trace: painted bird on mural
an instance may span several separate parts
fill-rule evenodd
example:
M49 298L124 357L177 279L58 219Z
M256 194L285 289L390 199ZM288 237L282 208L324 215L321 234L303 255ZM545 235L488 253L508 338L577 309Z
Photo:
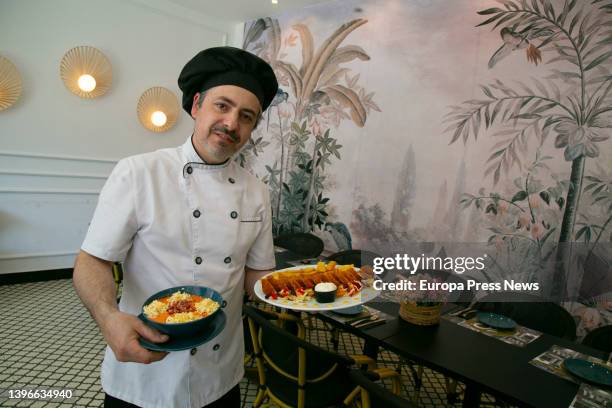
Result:
M490 59L488 65L489 69L493 68L497 63L514 51L527 48L526 52L527 56L527 60L533 62L536 66L542 59L540 50L529 41L532 39L545 36L552 35L552 31L547 29L543 30L517 32L508 27L505 27L500 30L500 34L504 44L499 48L496 51Z
M333 223L326 223L325 229L331 234L338 249L340 251L352 249L352 240L350 232L346 226L346 225L340 222Z
M280 105L282 103L288 100L288 93L284 91L279 87L276 94L270 104L269 108ZM268 109L267 123L267 127L266 130L270 129L269 128L270 115L271 109Z

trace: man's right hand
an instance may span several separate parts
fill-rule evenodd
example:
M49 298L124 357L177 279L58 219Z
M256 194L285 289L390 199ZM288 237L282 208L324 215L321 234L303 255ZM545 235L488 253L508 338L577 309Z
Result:
M162 359L168 354L161 352L153 352L142 347L138 341L139 335L150 342L159 343L167 341L168 337L147 326L135 316L121 312L117 308L115 285L112 273L112 262L90 255L82 249L76 259L73 277L73 283L78 295L100 328L102 334L118 360L122 362L135 362L148 364Z
M147 364L161 360L169 353L162 352L156 352L148 350L142 347L138 341L138 337L142 337L148 341L156 343L162 343L168 340L168 336L160 333L156 330L148 326L135 316L116 310L106 316L100 326L103 335L106 341L114 353L118 361L123 362L134 362Z

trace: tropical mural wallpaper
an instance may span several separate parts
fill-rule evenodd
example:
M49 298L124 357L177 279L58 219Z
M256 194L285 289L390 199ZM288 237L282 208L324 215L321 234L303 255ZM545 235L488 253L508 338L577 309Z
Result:
M565 305L576 317L581 335L600 324L612 323L612 224L612 1L603 0L505 0L448 2L441 0L348 0L318 4L293 13L246 22L242 47L270 62L280 82L279 93L238 160L270 186L275 234L308 231L323 237L329 250L360 248L380 253L416 245L423 251L452 251L452 243L483 243L492 255L486 272L477 279L494 279L496 274L516 276L525 281L538 281L554 264L553 290L562 293L575 282L567 281L568 270L580 269L580 275L590 274L590 289L582 285Z

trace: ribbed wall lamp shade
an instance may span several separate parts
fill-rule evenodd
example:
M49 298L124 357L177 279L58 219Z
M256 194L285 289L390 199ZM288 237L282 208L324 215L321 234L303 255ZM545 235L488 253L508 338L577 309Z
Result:
M21 77L15 65L13 65L11 61L4 57L0 56L0 111L3 111L13 105L20 97L22 90L22 82Z
M140 123L146 128L154 132L164 132L170 129L175 123L178 117L179 111L179 104L176 95L171 91L162 87L153 87L146 90L141 96L138 102L137 108L137 112Z
M110 62L106 56L94 47L86 46L79 46L69 50L63 57L60 64L60 75L66 87L73 93L82 98L95 98L100 96L107 92L111 85L112 81L112 68Z

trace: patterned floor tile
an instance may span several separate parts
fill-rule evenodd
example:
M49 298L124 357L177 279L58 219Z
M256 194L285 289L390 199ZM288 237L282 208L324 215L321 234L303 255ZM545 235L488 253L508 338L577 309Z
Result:
M0 320L4 324L0 335L0 407L102 407L104 394L101 389L99 375L105 344L97 327L76 295L69 279L52 281L0 286L0 297L9 307L0 307ZM427 368L423 369L423 384L419 392L419 407L460 406L460 401L453 405L447 405L445 377ZM391 367L400 371L403 397L414 396L416 392L414 380L407 363L401 361L397 355L388 351L382 351L379 356L379 365ZM27 400L9 399L7 389L70 389L73 393L72 398L63 400ZM308 318L307 340L331 351L332 347L330 331L323 322L315 318ZM342 332L337 351L342 354L359 354L363 347L363 339ZM245 377L240 384L242 403L243 407L251 407L257 394L257 382ZM491 407L493 399L486 397L482 399ZM459 384L459 391L463 391L463 386Z

